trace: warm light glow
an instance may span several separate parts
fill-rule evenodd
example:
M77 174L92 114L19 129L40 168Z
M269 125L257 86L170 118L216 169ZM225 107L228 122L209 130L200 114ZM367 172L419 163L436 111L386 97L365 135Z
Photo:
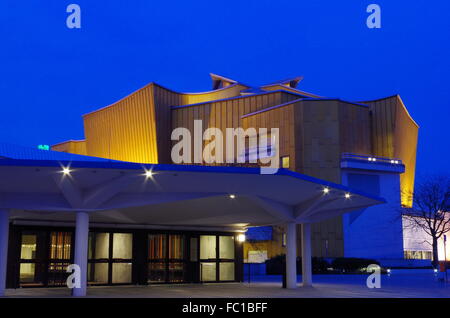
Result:
M237 241L240 242L245 242L246 240L246 235L244 234L238 234L237 237Z
M346 193L345 196L346 199L349 199L351 195L348 193Z
M329 193L329 188L327 187L326 186L323 190L323 191L325 194Z
M64 175L69 175L71 171L68 167L63 167L62 172Z
M234 199L235 199L236 196L234 194L230 194L229 197L229 198Z
M153 172L151 170L147 170L145 171L145 175L147 178L151 178L153 176Z

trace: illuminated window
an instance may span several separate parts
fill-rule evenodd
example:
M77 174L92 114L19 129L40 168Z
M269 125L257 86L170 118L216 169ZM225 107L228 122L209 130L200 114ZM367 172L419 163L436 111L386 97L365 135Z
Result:
M234 252L235 254L234 248L235 250L234 243L234 237L232 236L220 236L219 239L219 258L222 259L234 259L235 257Z
M430 251L417 251L405 250L404 253L404 258L407 259L432 259L432 252Z
M219 236L211 235L200 235L200 281L235 281L235 240L234 236L228 235Z
M167 234L150 234L148 238L149 240L148 269L149 267L148 278L148 282L183 282L185 279L185 273L186 269L185 262L185 235ZM193 244L195 249L197 248L197 242L191 240L191 244ZM192 257L197 257L196 255L190 257L192 261Z
M290 167L290 160L289 156L285 156L281 157L281 166L282 168L289 169Z
M88 270L88 283L93 285L98 284L127 284L132 282L133 244L133 234L129 233L89 232L88 255L89 259Z
M51 239L50 252L50 259L66 260L70 259L71 249L71 232L51 232L50 241Z

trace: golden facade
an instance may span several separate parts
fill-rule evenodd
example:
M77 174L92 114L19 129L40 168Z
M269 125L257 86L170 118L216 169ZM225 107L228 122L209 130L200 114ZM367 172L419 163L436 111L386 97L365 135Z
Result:
M125 161L145 163L172 163L170 154L172 148L171 133L175 128L182 127L193 130L194 120L202 119L204 130L213 127L219 128L223 131L227 128L280 128L279 156L289 158L289 169L300 173L341 184L340 164L342 153L402 159L407 171L401 176L401 190L405 192L413 191L418 131L418 126L411 117L399 96L393 96L382 99L355 103L334 99L328 99L296 88L302 78L298 77L257 87L252 87L212 73L213 90L202 93L181 93L170 90L155 83L151 83L113 104L83 116L85 140L63 142L53 146L54 150ZM313 225L313 256L343 257L343 240L342 217L333 219ZM284 252L277 234L277 238L264 244L270 257ZM402 197L402 204L411 205L406 196ZM247 250L252 244L246 244Z

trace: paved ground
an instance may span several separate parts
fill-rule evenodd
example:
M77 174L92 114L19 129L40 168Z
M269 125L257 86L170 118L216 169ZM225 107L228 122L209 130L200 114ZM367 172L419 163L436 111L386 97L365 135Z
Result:
M386 297L394 298L401 297L450 297L450 283L439 282L434 274L430 273L423 274L399 274L393 273L389 275L382 275L380 289L367 289L366 284L367 275L313 275L314 286L306 288L300 286L295 290L282 289L279 276L254 277L252 283L201 284L175 285L131 286L109 287L88 287L88 297L139 297L164 298L191 297L195 298L204 297L226 297L249 298L280 297ZM71 294L67 288L25 289L7 290L6 297L67 297Z

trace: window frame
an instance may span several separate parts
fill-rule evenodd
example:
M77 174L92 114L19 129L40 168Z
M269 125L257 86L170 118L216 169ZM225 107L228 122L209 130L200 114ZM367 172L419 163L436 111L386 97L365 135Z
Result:
M96 286L119 285L128 285L132 284L134 280L133 277L134 266L136 261L134 249L134 241L135 233L132 231L120 230L94 229L89 232L89 235L95 235L100 233L104 233L109 234L108 243L108 257L106 258L94 259L96 258L89 258L89 250L92 246L88 246L88 270L92 271L88 273L88 277L94 273L95 273L95 265L100 263L107 264L108 271L107 276L107 282L96 283L88 280L88 286ZM113 258L114 238L114 234L131 234L131 259ZM120 263L129 263L131 266L131 278L129 282L113 283L113 265ZM95 248L92 255L93 257L95 254ZM91 244L90 237L89 239L89 244ZM91 243L95 245L95 241Z

